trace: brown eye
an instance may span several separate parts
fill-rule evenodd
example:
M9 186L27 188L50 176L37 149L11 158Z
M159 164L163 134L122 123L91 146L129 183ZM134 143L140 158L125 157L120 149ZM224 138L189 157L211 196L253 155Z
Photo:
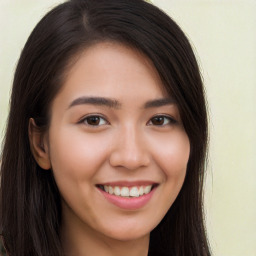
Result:
M151 119L150 118L149 125L162 126L173 124L177 123L177 121L176 120L169 116L168 116L158 115L160 116L156 116Z
M109 123L103 118L104 117L98 116L94 115L96 116L88 116L83 119L78 123L80 123L90 126L99 126L104 125Z
M88 117L87 120L87 124L92 125L99 125L100 121L100 117L96 116L91 116L93 117Z
M151 119L153 125L163 125L165 120L165 118L161 116L158 116Z

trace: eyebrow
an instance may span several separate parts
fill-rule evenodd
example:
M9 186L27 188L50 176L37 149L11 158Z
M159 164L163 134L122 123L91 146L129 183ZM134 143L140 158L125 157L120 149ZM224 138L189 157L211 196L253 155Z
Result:
M121 107L121 103L118 101L114 99L102 97L96 97L93 96L89 97L80 97L72 101L68 108L70 108L74 106L86 104L92 105L103 106L117 109ZM143 107L146 109L151 108L158 107L175 104L177 102L171 97L167 97L169 98L163 98L151 100L145 103Z
M101 106L105 106L110 108L114 108L116 109L121 107L121 105L117 100L109 98L99 97L80 97L71 102L70 106L69 104L69 108L70 108L77 105L87 104Z
M170 97L166 98L162 98L153 100L151 100L145 103L144 108L150 108L159 107L163 106L176 104L176 102L174 98Z

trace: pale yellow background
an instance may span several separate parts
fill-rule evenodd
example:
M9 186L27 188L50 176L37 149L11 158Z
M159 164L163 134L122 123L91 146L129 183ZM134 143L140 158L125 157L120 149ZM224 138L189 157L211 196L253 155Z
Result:
M209 106L211 135L210 154L206 190L206 200L207 226L209 233L209 239L215 256L256 256L256 126L256 6L256 1L242 0L238 1L224 0L156 0L152 2L162 8L173 17L189 37L196 51L205 81L208 96ZM0 117L0 140L2 140L4 127L7 114L9 93L15 67L19 54L31 30L43 15L60 1L56 0L0 0Z

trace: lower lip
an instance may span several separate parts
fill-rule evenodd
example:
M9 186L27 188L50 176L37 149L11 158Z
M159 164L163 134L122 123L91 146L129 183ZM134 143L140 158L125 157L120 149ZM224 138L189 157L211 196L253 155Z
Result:
M108 201L118 207L127 210L136 210L141 208L147 204L149 202L155 191L156 187L154 187L151 191L151 192L142 196L138 197L130 198L126 198L119 196L118 196L111 194L108 193L99 188L98 188L99 190Z

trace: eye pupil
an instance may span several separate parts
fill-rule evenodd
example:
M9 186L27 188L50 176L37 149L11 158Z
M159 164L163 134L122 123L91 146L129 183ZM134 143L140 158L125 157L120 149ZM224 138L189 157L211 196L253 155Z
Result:
M160 117L155 117L152 119L152 123L155 125L163 125L164 123L164 117L162 117L158 116Z
M99 125L100 121L100 117L95 116L91 116L93 117L90 117L87 119L87 123L90 125Z

